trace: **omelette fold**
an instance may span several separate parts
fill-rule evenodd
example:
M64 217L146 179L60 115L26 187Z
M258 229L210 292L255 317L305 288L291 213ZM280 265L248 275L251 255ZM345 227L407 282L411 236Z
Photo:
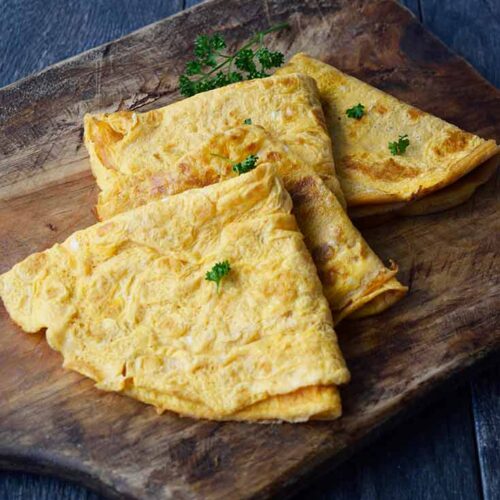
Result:
M29 257L0 277L0 294L12 319L26 332L37 332L45 327L48 344L63 355L64 365L93 379L99 389L121 392L157 407L193 417L223 420L277 420L298 421L334 418L341 414L337 385L347 382L350 376L337 343L331 314L315 269L291 210L292 201L272 167L263 165L239 177L155 201L73 234L63 243ZM205 272L222 259L230 261L231 269L219 288L205 278Z
M212 184L235 174L231 170L232 163L244 160L247 155L254 154L263 162L277 163L279 174L294 198L295 214L317 267L336 322L349 315L360 317L382 311L404 296L406 289L395 278L397 267L386 268L354 227L343 209L344 200L335 174L330 139L325 128L324 118L314 80L304 75L288 75L244 82L200 94L165 107L144 113L122 112L85 116L85 143L90 155L91 166L100 190L97 211L101 220L153 200L189 189ZM254 125L243 125L249 121Z
M403 102L388 94L306 54L300 53L292 57L288 64L275 73L281 75L300 73L313 77L317 82L329 132L332 137L336 171L348 206L360 208L351 212L356 215L360 213L367 215L396 210L410 202L420 199L452 184L490 158L499 151L494 140L485 140ZM441 197L435 197L431 202L415 205L414 213L423 213L449 207L452 202L459 203L463 201L466 191L471 193L474 181L468 183L468 191L461 186ZM392 155L387 145L406 133L410 141L410 145L403 154ZM359 119L347 117L346 111L358 104L364 105L364 115ZM412 214L412 208L405 213Z
M497 154L489 159L473 170L452 184L447 186L411 203L400 202L371 205L363 205L350 207L349 212L350 217L364 221L370 220L375 223L383 217L397 215L405 215L409 216L431 214L457 206L465 202L472 196L476 189L486 183L493 175L496 171L500 162L500 155Z

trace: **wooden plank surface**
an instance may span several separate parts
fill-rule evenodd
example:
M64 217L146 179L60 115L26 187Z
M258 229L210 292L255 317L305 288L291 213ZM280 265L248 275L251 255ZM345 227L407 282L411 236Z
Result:
M454 50L467 59L491 82L498 87L500 86L500 63L498 59L498 45L500 38L500 13L498 2L487 0L420 0L420 11L424 25L434 32ZM500 397L498 388L500 383L500 371L493 369L483 376L471 382L472 387L474 416L476 432L476 439L482 483L482 496L486 499L500 498L500 443L498 438L500 430Z

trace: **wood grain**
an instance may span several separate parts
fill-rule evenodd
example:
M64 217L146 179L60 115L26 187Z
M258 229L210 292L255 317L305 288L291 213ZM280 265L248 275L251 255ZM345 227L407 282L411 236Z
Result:
M4 339L0 352L0 364L4 371L1 390L7 404L0 406L0 453L5 464L38 463L96 485L109 493L156 498L164 496L204 497L265 495L292 484L318 466L341 459L398 413L452 375L498 349L498 292L495 230L498 205L495 182L487 184L469 204L444 214L393 223L389 237L386 228L375 229L366 234L377 250L400 261L404 278L413 285L409 299L380 317L343 325L339 334L353 373L353 383L344 391L345 417L336 423L270 426L194 422L169 415L159 418L141 404L116 395L97 392L89 381L60 369L60 358L45 345L42 335L25 336L9 322L2 308L0 321ZM242 38L264 24L258 10L266 5L248 1L231 10L223 0L217 0L76 59L0 92L1 126L1 192L2 270L34 250L43 248L94 220L91 209L95 193L79 138L80 117L84 110L117 109L127 105L142 109L175 99L175 62L184 58L188 42L175 35L210 26L226 31L231 40ZM304 48L405 99L473 131L500 138L494 117L500 110L498 93L418 26L408 13L390 1L354 2L336 2L274 3L266 4L273 22L289 17L294 29L277 40L276 46L291 53ZM471 110L467 103L473 98L477 106Z

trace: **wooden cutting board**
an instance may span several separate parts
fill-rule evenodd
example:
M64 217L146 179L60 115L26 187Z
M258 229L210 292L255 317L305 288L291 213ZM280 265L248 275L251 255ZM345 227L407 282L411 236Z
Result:
M122 396L97 391L90 380L61 369L61 357L47 346L43 334L26 335L11 323L2 305L0 311L0 466L45 471L76 479L110 496L146 498L207 498L264 496L291 488L316 471L340 461L438 387L500 348L499 322L500 310L497 251L499 247L498 184L494 179L480 189L468 203L439 215L396 220L363 233L383 258L394 258L401 266L400 278L412 288L407 298L379 317L341 324L337 330L352 373L352 383L343 389L344 417L335 422L294 425L258 425L196 421L169 415L157 416L152 408ZM93 210L96 192L82 140L82 115L88 111L145 110L177 100L177 77L192 49L194 34L221 31L234 45L249 37L254 31L286 19L292 28L279 34L272 44L288 56L303 49L397 96L473 132L500 140L500 94L463 61L425 31L408 11L392 1L213 0L55 66L0 91L0 273L31 253L45 248L95 221Z

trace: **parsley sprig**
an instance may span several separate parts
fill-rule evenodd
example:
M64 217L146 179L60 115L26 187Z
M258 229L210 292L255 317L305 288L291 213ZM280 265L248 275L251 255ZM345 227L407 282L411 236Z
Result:
M181 94L187 97L216 88L247 79L263 78L269 75L266 70L281 66L284 61L284 55L278 51L270 51L264 44L264 38L267 34L281 30L289 26L288 23L280 23L266 30L258 32L244 45L232 55L223 52L226 47L226 43L223 37L218 34L211 36L201 35L196 38L194 51L195 59L186 63L185 72L179 77L179 87Z
M349 118L353 118L359 120L363 116L365 112L365 108L363 104L359 103L358 104L346 110L346 114Z
M244 160L242 162L236 163L232 166L232 170L239 175L246 173L254 169L259 158L255 155L251 154Z
M230 272L231 268L228 260L224 260L226 261L218 262L214 265L211 270L207 272L205 276L205 280L212 281L216 283L217 292L219 292L221 280Z
M407 148L410 144L410 141L407 134L403 135L400 135L398 141L390 142L389 141L388 147L392 155L400 155L404 154Z

